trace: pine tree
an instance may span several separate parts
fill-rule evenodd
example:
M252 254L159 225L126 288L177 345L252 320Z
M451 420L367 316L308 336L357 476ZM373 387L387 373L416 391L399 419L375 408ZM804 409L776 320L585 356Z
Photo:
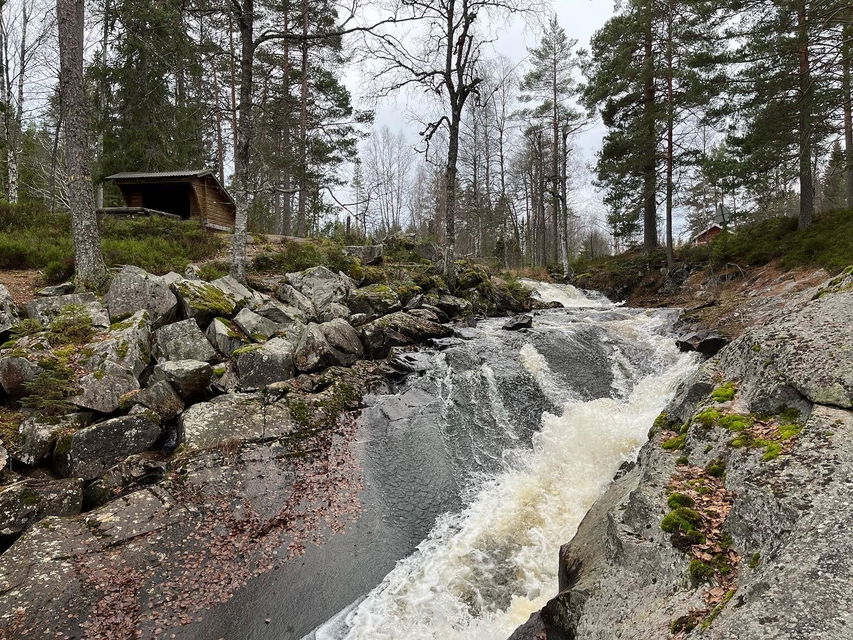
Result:
M207 165L209 158L204 140L212 138L205 125L209 108L202 93L201 47L189 37L182 10L184 3L177 0L120 0L110 5L105 17L114 28L108 57L93 69L96 79L110 87L108 101L100 124L104 151L99 163L100 176L123 170L149 171L200 168Z
M657 248L657 204L659 144L661 137L661 106L658 93L653 4L650 0L632 0L592 38L590 55L585 57L584 70L588 80L583 97L590 111L598 110L607 129L597 164L598 184L605 189L605 204L610 208L614 233L634 234L634 221L642 214L645 250L649 251Z
M525 113L526 117L548 120L550 125L550 169L548 178L551 200L552 246L549 250L551 260L562 260L564 271L568 272L568 255L566 243L566 221L569 209L564 194L566 189L563 165L566 159L562 151L563 131L576 127L580 117L571 103L580 93L574 74L579 62L573 50L578 42L569 38L554 14L551 19L538 47L530 50L532 68L523 78L521 86L523 102L536 102Z
M826 65L837 56L837 49L831 44L830 33L837 28L838 3L824 0L766 0L752 3L735 2L733 6L739 10L740 47L733 54L733 60L750 60L750 65L743 65L738 75L740 128L730 139L743 156L743 177L755 194L763 195L772 187L781 196L787 193L792 182L799 184L799 226L806 229L813 221L815 196L814 167L821 144L833 130L833 114L840 102L832 74L825 72ZM776 184L768 183L768 175Z

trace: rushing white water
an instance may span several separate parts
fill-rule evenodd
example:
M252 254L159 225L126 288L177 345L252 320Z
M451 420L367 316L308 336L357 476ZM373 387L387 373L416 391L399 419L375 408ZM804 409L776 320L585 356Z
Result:
M526 279L519 279L520 283L532 291L533 298L545 302L559 302L564 308L585 307L609 307L614 305L607 298L593 299L585 295L582 291L571 285L563 284L554 284Z
M647 343L654 364L651 375L639 376L617 348L613 358L613 396L583 402L558 389L544 357L528 343L519 349L518 358L550 399L560 398L561 415L544 414L541 427L531 445L505 453L503 470L477 486L461 512L442 516L414 554L401 561L370 594L336 616L315 632L316 640L377 640L405 638L409 640L503 640L557 592L557 555L560 544L570 540L588 509L609 483L621 463L636 456L655 417L669 399L677 382L695 366L693 359L677 352L670 339L658 333L662 319L652 314L638 314L626 320L607 321L608 330L620 338ZM540 294L545 299L583 297L579 291L548 284Z

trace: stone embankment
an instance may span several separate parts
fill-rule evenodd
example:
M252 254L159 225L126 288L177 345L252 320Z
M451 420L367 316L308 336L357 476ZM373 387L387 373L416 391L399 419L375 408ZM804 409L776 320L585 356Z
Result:
M672 401L650 429L650 437L635 463L625 465L582 522L574 538L561 549L559 560L559 593L511 637L517 639L633 640L670 638L835 640L851 636L853 601L849 587L853 577L853 545L848 531L853 501L853 305L853 272L848 271L818 286L788 297L786 306L766 309L760 321L702 365L696 374L681 385Z
M151 637L195 620L204 610L226 600L248 580L293 557L358 515L360 475L351 444L354 437L354 416L366 391L384 386L392 369L387 356L454 332L448 321L466 320L480 313L517 313L530 309L529 293L473 267L463 270L466 279L452 295L437 274L420 274L421 285L407 279L363 286L322 266L263 281L263 291L249 288L227 276L211 282L172 273L158 277L129 265L115 274L105 296L71 293L68 287L48 288L19 311L5 290L0 289L0 332L8 338L0 349L0 593L0 638L88 638Z

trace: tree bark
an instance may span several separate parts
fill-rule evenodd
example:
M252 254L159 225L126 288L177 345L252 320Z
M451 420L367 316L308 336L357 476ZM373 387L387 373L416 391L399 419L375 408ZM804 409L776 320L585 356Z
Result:
M297 236L306 236L308 229L307 225L308 179L308 102L309 84L308 80L309 52L308 34L309 20L309 9L307 0L302 0L301 9L302 28L301 57L301 71L299 137L299 161L298 190L298 204L296 230Z
M26 2L22 3L20 46L18 64L17 91L15 113L11 131L12 136L8 143L8 200L14 203L18 201L19 193L19 162L21 147L25 75L27 59L27 41L29 18L29 14Z
M459 148L459 133L461 121L461 112L454 108L451 115L451 120L449 128L448 153L444 179L445 201L445 259L444 270L448 286L455 287L455 245L456 235L455 226L457 191L456 185Z
M668 268L672 269L674 265L673 226L674 165L674 127L675 123L673 83L673 12L672 0L668 3L667 28L667 47L666 51L667 61L667 142L666 175L666 255Z
M649 13L647 29L644 40L644 89L643 104L647 138L646 143L647 147L646 162L643 168L644 250L649 252L657 248L658 244L657 233L657 206L656 202L657 182L657 164L656 160L657 150L655 119L655 89L652 22L652 17Z
M86 113L83 77L84 0L57 0L57 20L59 40L60 70L60 116L64 126L68 174L68 186L75 257L75 283L79 289L96 289L101 287L107 279L107 271L102 255L94 203L86 137Z
M843 108L845 148L845 164L846 198L848 209L853 209L853 95L851 95L851 51L853 47L851 40L853 36L853 26L850 21L853 20L853 4L849 4L842 32Z
M232 245L232 254L231 275L241 282L245 282L247 233L249 196L249 171L251 147L253 76L254 50L254 0L243 0L237 19L240 33L241 56L240 67L239 118L237 126L237 144L235 156L235 182L238 194L235 223Z
M814 212L814 188L812 166L812 94L808 36L808 28L805 1L798 4L797 15L798 22L799 84L799 162L800 198L799 229L805 229L811 225Z

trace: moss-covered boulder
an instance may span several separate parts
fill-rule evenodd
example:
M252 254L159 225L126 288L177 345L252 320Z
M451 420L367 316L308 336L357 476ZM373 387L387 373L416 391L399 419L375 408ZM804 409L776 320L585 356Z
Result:
M431 338L449 337L453 332L449 327L435 323L423 318L404 312L395 312L371 322L361 328L363 341L367 353L374 357L386 357L392 347L416 344Z
M183 317L195 319L200 326L205 326L216 317L232 318L242 305L236 296L212 284L199 280L190 280L182 278L173 283L171 287L179 301Z
M350 293L347 304L351 311L357 314L361 313L366 314L384 315L401 309L401 302L399 297L391 286L384 284L375 284L356 289Z

